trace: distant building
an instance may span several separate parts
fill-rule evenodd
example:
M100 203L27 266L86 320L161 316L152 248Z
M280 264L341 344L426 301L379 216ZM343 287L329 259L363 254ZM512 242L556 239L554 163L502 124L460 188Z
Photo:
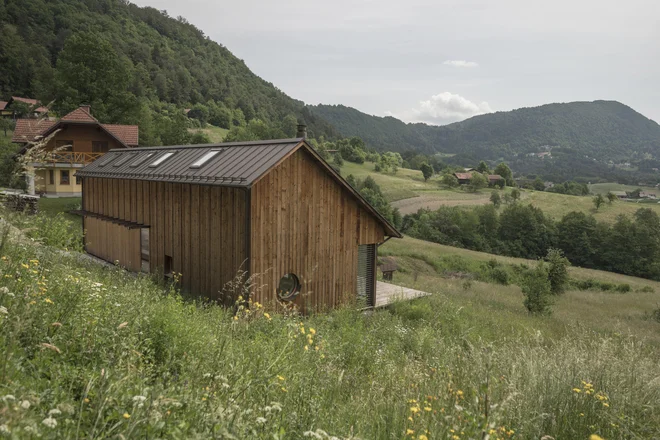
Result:
M657 198L655 193L641 192L640 192L639 196L640 198L655 199Z
M629 198L629 194L624 191L612 191L612 195L613 194L619 199L625 199Z
M505 180L502 176L498 175L487 175L488 179L489 185L494 185L501 181Z
M475 171L463 173L454 173L454 175L457 179L460 185L464 185L469 184L474 172ZM499 183L497 182L502 181L505 179L499 175L486 175L489 185L493 185Z
M15 113L14 104L18 102L28 105L31 110L30 114L26 115L27 117L34 118L42 116L48 113L49 109L41 104L37 99L12 96L8 101L0 101L0 117L15 118Z
M79 196L82 192L81 180L75 176L76 171L102 156L111 149L138 147L138 126L128 125L103 124L93 117L89 106L82 106L58 120L38 119L17 119L12 141L23 146L21 153L26 153L35 141L56 133L46 146L46 151L52 152L43 163L34 163L30 165L36 170L34 181L28 182L28 192L32 194L38 193L50 196Z

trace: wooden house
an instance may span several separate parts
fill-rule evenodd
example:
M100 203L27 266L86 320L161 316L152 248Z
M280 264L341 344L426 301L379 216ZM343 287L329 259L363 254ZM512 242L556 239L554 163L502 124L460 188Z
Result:
M304 310L332 308L351 295L362 296L368 305L375 305L376 265L376 246L390 237L401 237L400 233L354 189L302 138L291 139L209 145L140 148L135 150L114 150L77 173L83 180L82 214L84 218L85 248L88 253L132 270L162 274L166 277L181 273L181 285L184 290L227 303L234 301L222 289L243 270L252 278L251 299L265 304L290 300Z
M104 155L111 149L129 148L138 147L138 126L130 125L103 124L93 117L89 106L82 106L58 120L46 119L17 119L12 142L25 146L20 153L25 153L36 141L55 133L46 146L44 150L53 152L37 162L30 165L35 169L34 181L27 182L30 194L40 193L49 196L80 196L82 192L81 180L77 177L76 172L88 164Z

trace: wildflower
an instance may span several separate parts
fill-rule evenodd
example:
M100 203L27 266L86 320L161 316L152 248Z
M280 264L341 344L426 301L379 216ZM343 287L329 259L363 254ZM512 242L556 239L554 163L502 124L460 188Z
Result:
M16 400L15 396L9 394L4 396L3 395L2 400L5 402L9 402L14 401Z
M233 318L234 321L237 321L239 319L238 316L235 315Z
M126 419L130 419L131 415L130 414L126 412L126 413L123 414L123 418Z
M428 412L432 411L432 408L427 406L425 406L424 409L427 413Z
M301 326L300 329L300 333L304 335L305 334L305 330L304 326Z
M414 434L414 430L410 429L407 429L406 431L406 435L412 435Z
M426 435L422 434L418 436L418 440L428 440L428 437Z
M288 392L286 388L285 387L281 387L281 391L285 393L286 393Z
M8 311L6 307L2 306L0 306L0 315L8 315Z
M456 394L458 397L462 397L464 394L462 390L457 390Z
M603 407L607 407L606 408L610 406L609 403L605 402L602 403Z
M21 263L21 266L25 269L29 269L29 265L24 263Z
M124 322L120 324L119 324L117 328L118 329L122 329L128 326L128 322Z
M47 298L43 301L49 304L54 304L54 302L49 298Z
M90 399L89 398L85 398L84 401L84 403L89 403L90 401Z
M1 426L0 424L0 434L10 434L11 432L7 425L6 424L2 424Z
M48 413L49 416L60 415L61 413L62 412L58 409L51 409Z
M584 417L584 413L579 413L580 418L581 417Z
M460 437L457 435L452 435L452 440L460 440Z
M286 380L285 379L283 376L279 375L277 377L278 380L282 381Z
M421 409L417 406L414 406L410 408L410 411L414 414L418 413L420 410Z
M269 320L271 319L271 315L270 317L269 313L264 313L264 317L265 317Z
M4 287L0 287L0 294L7 294L9 293L9 289L7 287L3 286Z
M33 300L28 303L31 305L35 305L36 303L37 302Z
M48 427L51 428L55 428L57 425L57 420L49 416L49 417L43 420L42 423L43 424Z
M147 400L145 396L137 395L135 397L134 395L133 399L132 399L134 403L142 403Z
M256 419L256 423L262 424L266 423L267 419L263 417L259 417Z
M27 400L25 400L20 403L20 407L27 410L28 409L29 409L31 405L29 401Z
M305 345L304 348L305 351L308 351L309 349L308 345Z
M578 394L581 393L582 390L579 388L573 388L573 390L572 391Z
M589 438L589 440L604 440L603 438L596 434L592 434Z
M316 334L316 330L314 328L310 328L309 331L312 335L315 335Z

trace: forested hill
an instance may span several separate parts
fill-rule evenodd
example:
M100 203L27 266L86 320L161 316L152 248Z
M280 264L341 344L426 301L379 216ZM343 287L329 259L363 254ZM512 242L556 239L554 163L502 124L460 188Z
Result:
M361 136L369 146L380 149L397 151L420 150L428 153L436 151L469 155L485 158L509 157L516 154L540 151L539 147L547 145L554 146L577 153L608 160L626 160L649 152L655 157L660 156L660 125L621 103L614 101L595 101L551 104L477 116L464 121L442 126L432 126L424 124L406 124L394 118L370 116L348 107L320 105L312 107L313 112L334 125L345 136Z
M313 135L332 134L332 127L310 115L302 102L294 100L255 74L226 48L212 41L183 18L173 18L153 8L140 8L125 0L0 0L0 99L13 95L35 97L44 102L55 100L54 109L62 115L84 102L92 105L93 114L105 122L140 123L141 133L147 135L152 123L148 113L172 114L174 105L180 108L203 104L209 109L215 125L230 128L231 124L260 119L269 124L280 124L288 117L305 118Z

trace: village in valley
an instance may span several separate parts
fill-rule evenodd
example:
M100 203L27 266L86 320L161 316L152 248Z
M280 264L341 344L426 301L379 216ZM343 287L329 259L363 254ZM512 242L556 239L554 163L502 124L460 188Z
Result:
M368 439L595 440L660 438L660 124L618 101L576 100L530 106L523 102L501 112L444 91L413 109L376 116L339 103L310 105L274 86L262 64L256 71L182 16L175 18L144 1L104 0L0 0L0 273L0 438L133 438ZM475 62L451 60L440 63L448 79L489 67ZM439 13L443 6L414 5L409 10ZM378 18L367 16L370 32L377 32ZM227 28L234 42L243 33Z

